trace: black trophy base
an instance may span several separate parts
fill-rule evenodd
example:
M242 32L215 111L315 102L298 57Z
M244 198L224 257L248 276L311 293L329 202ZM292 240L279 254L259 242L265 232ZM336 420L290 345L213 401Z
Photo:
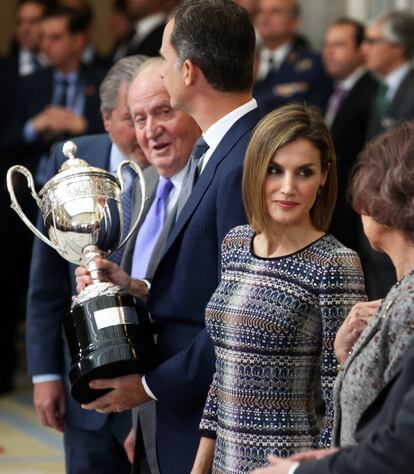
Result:
M132 296L122 293L114 295L94 297L80 304L74 306L66 317L63 324L72 359L69 375L72 397L80 403L88 403L110 391L110 389L93 389L89 387L90 380L112 378L135 373L145 374L154 365L155 357L154 353L155 349L152 329L148 313L142 303L136 302Z

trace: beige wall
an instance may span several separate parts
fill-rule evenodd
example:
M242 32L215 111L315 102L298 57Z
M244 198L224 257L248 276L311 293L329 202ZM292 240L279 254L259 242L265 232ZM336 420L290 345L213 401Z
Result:
M95 15L94 41L100 52L105 53L111 48L112 42L112 37L109 20L110 8L113 0L91 0L91 3L94 9ZM0 54L5 54L8 50L12 38L14 33L15 25L15 16L18 0L0 0Z

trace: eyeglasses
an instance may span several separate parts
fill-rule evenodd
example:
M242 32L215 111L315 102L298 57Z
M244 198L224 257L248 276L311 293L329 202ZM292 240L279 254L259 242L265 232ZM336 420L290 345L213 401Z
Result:
M387 43L387 42L384 38L380 37L374 38L376 37L370 37L366 36L363 38L363 42L371 46L374 45L382 43Z

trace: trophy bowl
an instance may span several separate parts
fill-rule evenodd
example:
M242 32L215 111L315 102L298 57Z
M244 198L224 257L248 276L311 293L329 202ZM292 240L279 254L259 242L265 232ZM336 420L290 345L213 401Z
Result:
M96 270L94 260L96 256L107 257L125 244L134 232L142 214L145 202L145 180L139 167L133 161L124 161L118 166L117 177L102 169L89 166L85 161L76 157L77 148L73 142L65 142L62 153L69 159L63 163L57 175L50 179L37 195L31 173L24 166L16 165L7 170L7 185L11 200L11 206L33 233L71 263L80 264L83 260L94 281L74 298L70 311L64 318L63 326L71 357L69 376L72 398L81 403L88 403L110 390L90 389L89 382L94 379L110 378L133 373L144 373L154 365L154 339L149 315L143 302L136 299L124 290L105 280L105 275ZM123 228L122 195L126 190L122 171L127 165L138 175L142 196L140 211L128 232ZM26 177L29 189L42 214L47 237L36 228L25 215L16 199L13 186L13 173L21 173Z

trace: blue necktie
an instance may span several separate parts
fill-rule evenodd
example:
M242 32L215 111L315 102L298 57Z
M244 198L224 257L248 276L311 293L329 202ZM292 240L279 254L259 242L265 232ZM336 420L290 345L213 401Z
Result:
M198 177L198 167L200 158L205 154L209 147L209 146L201 136L195 144L192 150L189 161L187 165L177 206L177 219L179 215L187 200L190 195L194 185Z
M168 197L173 185L169 178L160 177L157 188L155 197L144 221L141 226L136 239L131 272L132 278L145 278L147 269L156 243L160 235L163 228L167 212Z
M124 193L122 195L121 203L122 207L123 229L122 235L120 241L122 241L129 231L130 227L131 221L132 199L135 188L136 182L136 173L129 167L124 167L122 171L126 182ZM124 247L122 247L109 256L109 260L110 260L120 265L122 258Z
M69 82L67 79L63 78L63 79L59 80L58 84L60 85L60 92L56 105L63 107L68 107L68 96L67 98L68 92Z

